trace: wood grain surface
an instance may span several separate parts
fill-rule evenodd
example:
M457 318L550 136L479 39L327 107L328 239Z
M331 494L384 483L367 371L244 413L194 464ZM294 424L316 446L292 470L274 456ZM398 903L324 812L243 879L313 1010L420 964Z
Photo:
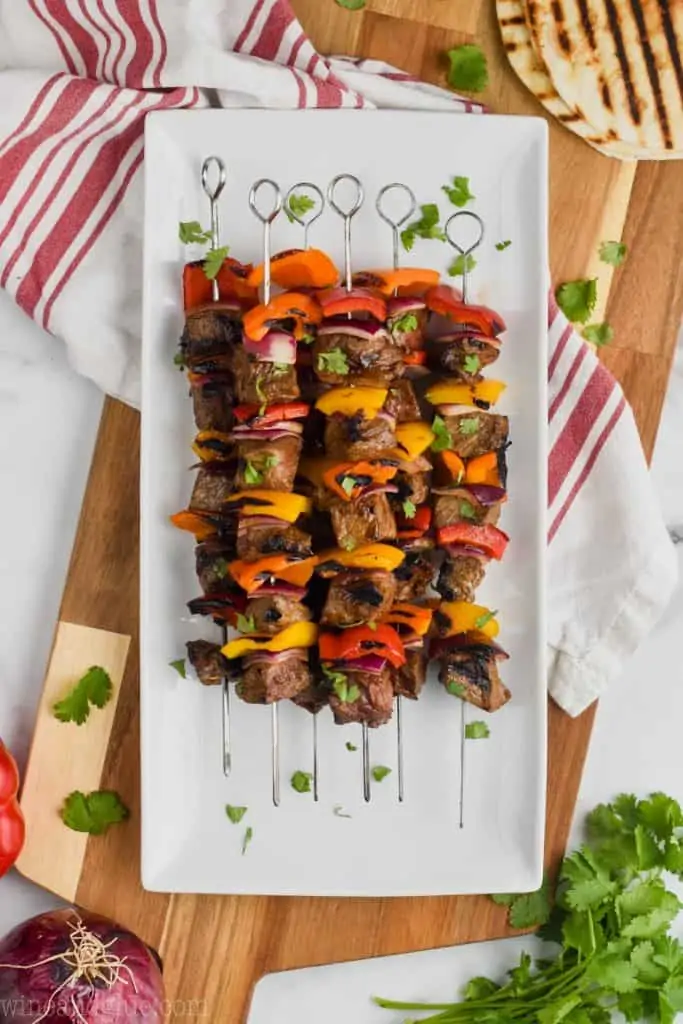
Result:
M224 1024L243 1022L254 982L266 971L427 948L506 934L505 911L482 897L378 900L166 896L142 892L139 882L138 617L138 414L116 402L107 400L59 619L133 637L102 775L102 786L117 789L132 811L130 822L86 843L76 902L119 919L161 952L169 997L187 1011L191 1000L206 1000L203 1020ZM602 300L617 334L614 344L603 354L634 407L647 455L653 448L683 303L683 176L679 165L623 165L600 156L559 125L551 125L551 257L554 282L596 271L596 247L601 239L624 237L630 248L629 260L610 283L608 271L601 267ZM493 0L370 0L362 12L346 12L330 0L294 0L296 12L322 52L359 54L387 60L433 83L445 83L444 51L455 44L477 40L489 56L491 83L483 98L496 112L543 113L508 67L497 33ZM549 705L550 736L547 862L552 870L565 847L595 710L573 721Z

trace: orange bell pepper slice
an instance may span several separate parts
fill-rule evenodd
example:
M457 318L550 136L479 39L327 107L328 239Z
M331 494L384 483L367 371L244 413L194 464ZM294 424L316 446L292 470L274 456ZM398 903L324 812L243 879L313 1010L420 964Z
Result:
M294 336L300 340L306 333L305 324L319 323L323 314L315 298L300 292L286 292L272 298L268 305L260 304L252 309L244 316L243 325L246 336L255 341L261 341L276 322L293 319L295 323Z
M318 559L314 557L293 562L290 557L283 555L273 555L250 562L239 560L229 563L228 570L233 579L249 594L255 592L262 586L264 581L259 579L262 574L266 574L295 585L305 587L310 580Z
M434 612L430 608L404 602L399 602L394 605L382 620L384 623L409 627L411 631L419 636L425 636L429 630Z
M377 288L385 296L399 296L420 297L429 289L438 285L440 280L439 272L428 268L404 267L395 269L376 269L359 272L352 277L354 286Z
M357 483L357 477L369 477L372 483L384 484L392 480L399 468L394 465L385 465L380 462L359 461L361 462L339 463L328 469L323 474L323 481L324 485L345 501L349 502L356 498L368 484L362 484ZM354 486L343 487L343 482L348 479L352 479Z
M403 356L403 361L406 366L422 366L426 364L427 358L427 353L423 350L413 350Z
M451 451L445 450L440 453L442 462L448 471L454 482L459 483L465 476L466 470L464 462L458 455ZM470 460L474 462L478 460Z
M271 257L271 279L284 289L291 290L306 288L329 288L339 281L339 271L328 255L321 250L313 248L308 250L295 249L284 251ZM258 264L251 272L248 278L248 283L257 288L264 282L264 264Z
M362 288L354 288L349 292L343 287L337 287L319 292L317 298L325 318L347 314L366 313L381 322L385 322L387 313L386 303L383 297L370 289Z
M469 460L464 470L464 481L469 484L485 484L497 487L502 487L498 464L498 456L496 452L489 452ZM443 457L448 453L444 452Z
M183 510L169 517L174 526L179 529L193 533L197 541L201 542L217 532L215 522L210 519L207 515L197 512L187 510Z
M242 264L238 261L229 257L224 262L217 276L220 300L238 299L248 305L258 303L258 290L248 283L248 277L252 270L252 264ZM213 301L212 281L205 274L202 261L186 264L183 270L183 299L185 311Z

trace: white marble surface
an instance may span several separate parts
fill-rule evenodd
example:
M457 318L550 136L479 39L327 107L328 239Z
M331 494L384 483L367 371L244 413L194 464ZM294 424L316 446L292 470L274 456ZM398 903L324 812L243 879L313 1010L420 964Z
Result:
M30 738L35 704L41 687L99 419L102 399L94 387L72 373L60 343L39 331L0 292L0 476L3 499L0 503L0 734L24 764ZM660 788L683 800L683 774L680 770L680 723L683 719L683 690L670 666L680 664L679 638L683 624L683 585L659 626L631 662L622 679L602 700L580 795L577 823L586 809L624 789L641 793ZM680 438L683 432L683 350L680 346L652 471L672 535L678 541L683 578L683 462L680 458ZM17 922L56 903L51 896L12 873L0 881L0 936ZM648 688L653 687L653 697L646 699Z

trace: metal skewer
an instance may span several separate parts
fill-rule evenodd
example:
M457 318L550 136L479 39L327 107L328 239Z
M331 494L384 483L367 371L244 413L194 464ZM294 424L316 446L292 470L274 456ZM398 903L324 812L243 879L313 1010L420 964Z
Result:
M383 187L378 194L376 202L376 208L379 215L392 229L393 254L393 268L397 271L400 261L399 236L399 228L410 219L416 210L417 202L414 194L408 186L402 183L394 182ZM404 756L402 710L403 710L402 697L397 694L396 702L397 764L398 800L403 803L404 797ZM400 191L407 197L409 206L406 212L398 219L394 219L384 209L384 199L391 191ZM398 294L396 289L393 294Z
M345 286L348 293L352 290L352 261L351 228L352 220L363 205L365 195L362 183L356 176L348 173L343 173L336 176L329 184L327 192L327 201L332 208L344 221L344 234ZM362 757L363 793L365 802L369 803L371 799L371 790L369 728L365 721L362 725ZM352 203L345 208L335 198L338 187L345 181L355 188L355 198Z
M271 225L281 211L283 204L282 194L278 184L270 179L259 179L252 187L249 194L249 205L252 212L260 221L263 227L263 263L264 269L263 292L263 303L268 304L271 297ZM277 701L271 705L272 780L272 799L275 806L280 805L280 763L279 740L279 707ZM272 190L273 196L269 212L263 213L258 204L258 194L264 186Z
M210 203L211 237L211 247L215 250L219 248L220 236L218 201L226 182L226 169L219 157L211 156L204 160L201 171L201 185ZM227 675L222 679L222 722L223 772L226 777L230 775L232 766L230 686ZM212 300L217 303L220 299L219 284L216 276L212 282ZM226 624L221 626L223 646L228 642L228 633ZM215 183L211 184L211 176L215 177ZM215 175L211 173L215 166Z
M303 181L292 186L285 196L284 207L287 215L304 229L304 249L309 249L308 237L311 226L322 216L325 206L325 198L320 188L314 183ZM315 193L318 202L310 212L311 216L305 214L301 216L293 211L290 206L290 200L300 189Z
M453 214L446 223L445 228L446 239L462 258L462 302L468 303L468 282L469 276L468 259L481 244L485 233L484 221L474 212L463 210ZM459 828L464 828L465 770L466 730L467 719L466 712L466 701L461 697L460 736L460 779L459 802ZM478 226L478 234L472 244L467 248L463 248L452 235L453 225L461 218L468 218Z

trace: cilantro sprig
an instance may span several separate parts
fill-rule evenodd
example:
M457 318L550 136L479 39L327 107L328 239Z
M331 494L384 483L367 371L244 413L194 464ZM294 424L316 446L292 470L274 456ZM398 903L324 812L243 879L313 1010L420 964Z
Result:
M447 1024L462 1022L504 1022L508 1024L609 1024L616 1009L630 1022L649 1021L670 1024L683 1009L683 945L668 933L683 905L664 883L667 872L683 880L683 812L678 802L661 792L642 800L624 793L611 803L598 805L587 818L587 842L562 861L554 908L550 903L548 879L536 893L496 895L493 901L508 907L512 927L529 928L540 923L539 937L559 947L555 958L534 961L526 951L504 980L474 977L463 990L464 1001L437 1005L401 1003L377 999L378 1004L392 1010L438 1011L438 1017L425 1018Z
M123 822L129 817L130 812L115 791L96 791L86 794L75 790L67 796L59 814L63 822L70 830L96 835L104 834L110 826Z
M601 261L614 267L619 267L625 261L627 254L627 247L623 242L609 240L601 243L599 249L599 257Z
M440 224L440 213L437 203L421 204L421 217L407 226L401 233L402 244L407 252L413 249L416 238L433 239L445 242L445 234Z
M483 91L487 86L489 78L486 56L480 47L474 44L467 44L447 51L447 55L450 65L447 77L448 85L455 90L474 93Z
M467 203L476 198L471 192L469 178L464 176L454 176L452 184L448 185L442 186L442 190L447 196L452 204L459 208L465 207Z
M472 271L477 266L477 260L473 255L469 254L466 256L460 253L453 261L448 268L448 276L461 276Z
M292 193L285 207L284 211L290 223L295 223L298 217L300 219L304 217L306 213L315 208L316 202L311 197L304 193Z
M79 726L85 723L89 717L92 707L104 708L111 698L113 693L112 681L107 671L99 666L91 666L67 695L53 706L53 713L55 718L62 722L73 722Z
M557 304L570 322L586 324L595 307L597 300L597 278L592 279L580 279L562 284L558 287L556 294Z

